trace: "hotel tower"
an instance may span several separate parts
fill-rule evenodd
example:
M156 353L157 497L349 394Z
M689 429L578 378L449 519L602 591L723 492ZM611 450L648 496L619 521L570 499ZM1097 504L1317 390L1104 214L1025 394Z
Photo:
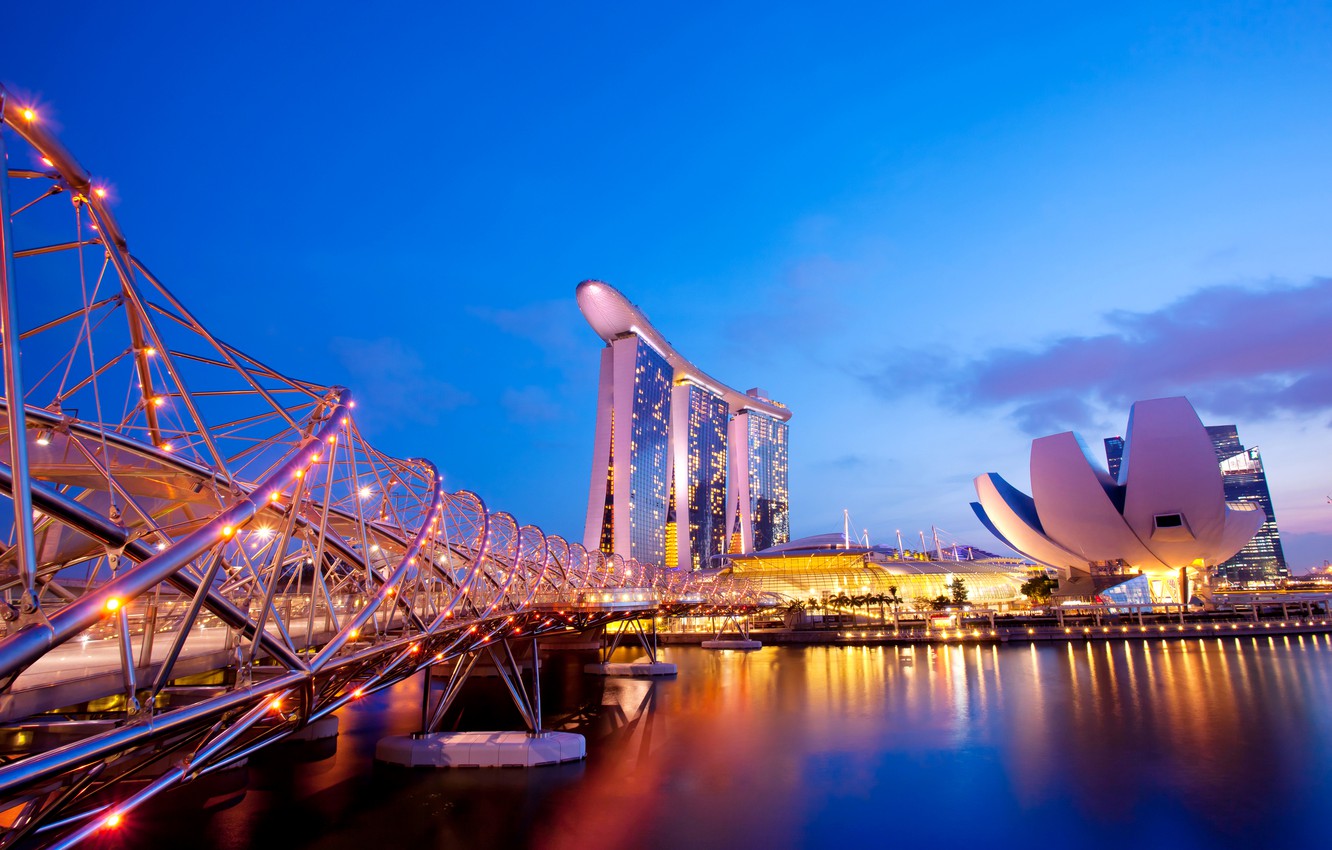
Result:
M788 465L788 423L791 412L757 388L742 393L715 380L679 354L621 293L601 281L584 281L575 291L582 314L606 344L601 354L596 431L583 545L634 558L644 564L691 569L706 568L714 555L760 550L789 540Z

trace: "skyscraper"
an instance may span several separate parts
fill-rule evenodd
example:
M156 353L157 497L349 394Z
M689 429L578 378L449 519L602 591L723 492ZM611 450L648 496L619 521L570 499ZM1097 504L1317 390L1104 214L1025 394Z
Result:
M1216 567L1217 576L1233 582L1261 581L1285 577L1289 575L1260 454L1257 448L1246 449L1239 439L1235 425L1206 426L1220 466L1226 502L1254 502L1264 512L1266 519L1261 528L1239 553ZM1111 437L1104 440L1109 473L1117 482L1124 446L1123 437Z
M668 510L671 368L663 355L635 333L612 339L602 353L598 397L598 429L594 450L593 485L589 502L584 546L631 557L642 563L661 565L665 559L665 524Z
M1120 436L1106 438L1104 441L1108 470L1112 479L1118 482L1124 447L1124 438Z
M1252 502L1259 506L1266 518L1261 528L1240 552L1217 567L1218 576L1233 582L1257 581L1286 578L1289 574L1260 453L1257 447L1247 449L1239 440L1236 425L1207 426L1207 431L1213 442L1221 468L1226 501Z
M734 453L731 468L732 506L728 534L733 539L739 534L740 552L759 551L787 541L789 537L789 505L787 487L788 459L788 427L786 422L757 411L742 411L731 420L730 441L733 446L746 446L748 451ZM755 398L764 398L761 390L751 389L748 394Z
M686 380L676 384L672 395L673 415L672 423L674 506L677 534L676 563L698 569L708 566L711 557L726 552L726 489L728 466L728 428L729 408L724 398L709 390Z
M787 421L791 412L756 389L744 394L716 381L678 353L624 296L604 282L586 280L576 289L579 306L591 326L608 345L602 351L597 408L597 426L583 545L630 557L646 564L697 569L708 566L712 556L729 551L747 552L789 540ZM737 546L728 545L734 533Z

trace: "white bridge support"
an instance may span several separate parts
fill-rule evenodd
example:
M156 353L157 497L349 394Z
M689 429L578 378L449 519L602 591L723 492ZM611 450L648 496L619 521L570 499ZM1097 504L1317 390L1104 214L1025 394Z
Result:
M583 736L573 733L546 730L542 728L540 682L540 661L538 640L531 639L531 686L523 680L523 667L507 639L470 652L455 659L442 692L432 707L432 663L423 670L422 727L417 733L385 737L376 747L376 760L405 767L533 767L579 760L586 757L586 743ZM439 726L475 669L478 658L484 654L491 662L527 726L525 731L438 731Z
M701 648L715 650L736 650L749 651L761 649L762 643L749 637L748 616L733 608L729 608L723 612L719 628L714 638L701 643ZM727 626L734 626L738 636L734 638L726 638Z
M649 628L645 628L641 619L622 621L621 628L613 632L608 631L603 637L600 662L585 665L584 672L595 675L642 677L673 676L677 674L677 665L660 660L656 618L652 617ZM630 662L614 662L610 660L616 650L620 648L626 634L631 634L646 654Z

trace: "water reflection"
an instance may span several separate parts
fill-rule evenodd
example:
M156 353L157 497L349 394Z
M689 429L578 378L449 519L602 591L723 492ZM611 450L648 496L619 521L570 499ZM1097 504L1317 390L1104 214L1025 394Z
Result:
M239 804L212 812L204 846L342 847L414 843L425 846L577 848L810 847L921 841L932 847L1019 846L1056 841L1078 847L1281 847L1323 836L1320 804L1332 790L1332 640L1324 636L1014 646L768 648L749 654L673 648L679 678L662 681L584 677L572 655L549 665L546 692L552 726L585 733L591 755L586 764L533 770L415 772L371 768L373 745L382 735L410 730L419 711L419 685L409 684L345 713L336 757L311 762L278 753L252 763L250 791ZM484 693L469 701L460 724L472 729L507 722L501 695ZM166 846L163 837L141 832L137 846ZM158 806L153 818L164 827L172 815Z

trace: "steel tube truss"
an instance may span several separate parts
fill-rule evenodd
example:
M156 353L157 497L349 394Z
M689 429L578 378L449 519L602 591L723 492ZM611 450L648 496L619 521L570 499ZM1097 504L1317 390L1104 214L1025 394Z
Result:
M100 185L42 124L41 116L0 87L0 162L0 351L5 379L0 459L0 589L0 849L20 840L64 847L119 824L154 794L228 765L361 697L443 663L460 682L480 654L509 656L510 641L656 615L665 607L735 603L736 585L682 579L570 543L487 507L474 492L446 492L431 461L385 456L364 439L348 390L289 377L216 337L133 255ZM539 729L540 698L525 695L520 677L511 685ZM453 686L422 721L431 727L458 694Z

